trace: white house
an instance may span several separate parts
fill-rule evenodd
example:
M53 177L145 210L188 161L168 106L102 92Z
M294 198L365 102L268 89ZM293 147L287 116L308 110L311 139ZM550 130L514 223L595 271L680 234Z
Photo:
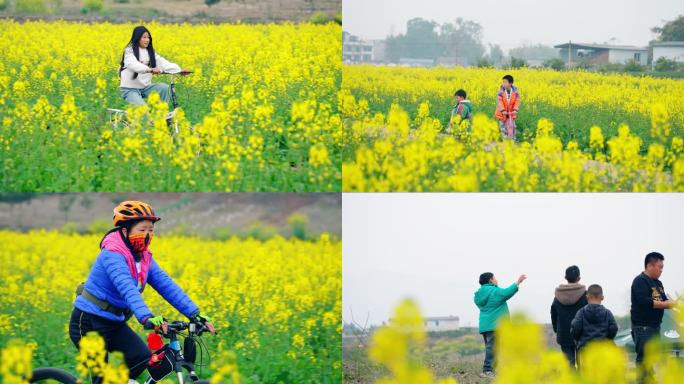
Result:
M684 63L684 41L670 41L668 42L660 42L652 44L653 50L653 63L655 63L659 58L664 57L668 59L673 60L677 62Z
M455 316L443 316L441 317L428 317L424 318L424 322L427 332L436 332L456 330L459 329L459 317Z
M347 32L343 32L343 46L342 55L343 63L370 63L373 59L373 50L374 46L372 42L368 42L363 40L358 37Z
M580 61L586 61L593 64L623 64L628 61L633 60L642 65L646 65L648 58L648 49L644 47L617 45L595 44L589 44L568 42L563 44L555 45L554 48L560 48L559 57L570 65L574 64Z

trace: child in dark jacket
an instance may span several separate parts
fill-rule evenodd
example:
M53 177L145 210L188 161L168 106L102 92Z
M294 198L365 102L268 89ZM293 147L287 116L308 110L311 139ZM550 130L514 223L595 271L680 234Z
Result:
M574 265L567 268L565 274L565 278L569 284L562 284L556 288L553 302L551 308L551 317L553 329L556 334L557 343L561 346L561 350L566 356L571 366L574 368L576 364L576 348L575 341L570 334L570 330L571 322L579 310L587 304L586 287L579 283L580 277L580 271L578 267Z
M588 304L579 310L571 323L571 328L570 332L577 343L578 356L582 350L590 341L606 339L613 340L617 334L618 328L617 324L611 311L605 308L601 303L604 297L601 286L593 283L587 290L587 298Z

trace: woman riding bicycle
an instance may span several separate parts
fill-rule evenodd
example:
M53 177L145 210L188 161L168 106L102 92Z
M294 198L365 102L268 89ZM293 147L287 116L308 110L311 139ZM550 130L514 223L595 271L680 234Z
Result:
M170 101L169 85L162 83L152 84L152 75L164 72L178 73L182 70L177 64L171 63L155 52L151 34L145 26L138 26L134 28L130 42L125 47L119 69L120 77L120 94L129 103L137 105L146 105L145 101L152 92L157 92L162 100L166 102Z
M93 330L103 337L108 352L119 351L123 352L130 379L135 379L144 371L151 356L148 347L126 323L133 314L141 324L163 325L164 320L162 316L153 314L144 302L141 294L148 283L182 314L195 321L208 322L209 318L201 314L198 307L187 295L152 258L152 253L148 248L152 239L154 228L154 223L160 219L149 204L137 201L124 201L115 208L113 220L115 228L107 232L100 243L101 251L97 257L86 281L79 286L69 325L69 336L78 349L81 338Z

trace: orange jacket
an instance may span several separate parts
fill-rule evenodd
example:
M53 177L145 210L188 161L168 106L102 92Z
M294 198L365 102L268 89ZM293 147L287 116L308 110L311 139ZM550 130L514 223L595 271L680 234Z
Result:
M496 118L501 121L505 121L507 115L503 114L503 110L504 111L508 112L508 116L510 116L514 121L517 117L517 113L519 109L520 101L520 95L516 87L512 86L510 94L510 99L507 100L504 87L502 85L497 95L497 104L495 114Z

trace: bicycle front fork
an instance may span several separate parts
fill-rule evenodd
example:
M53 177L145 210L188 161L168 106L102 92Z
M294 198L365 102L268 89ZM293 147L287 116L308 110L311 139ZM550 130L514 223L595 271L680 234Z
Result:
M177 98L175 90L175 85L173 81L171 81L170 88L170 92L172 100L173 109L175 110L178 106Z

